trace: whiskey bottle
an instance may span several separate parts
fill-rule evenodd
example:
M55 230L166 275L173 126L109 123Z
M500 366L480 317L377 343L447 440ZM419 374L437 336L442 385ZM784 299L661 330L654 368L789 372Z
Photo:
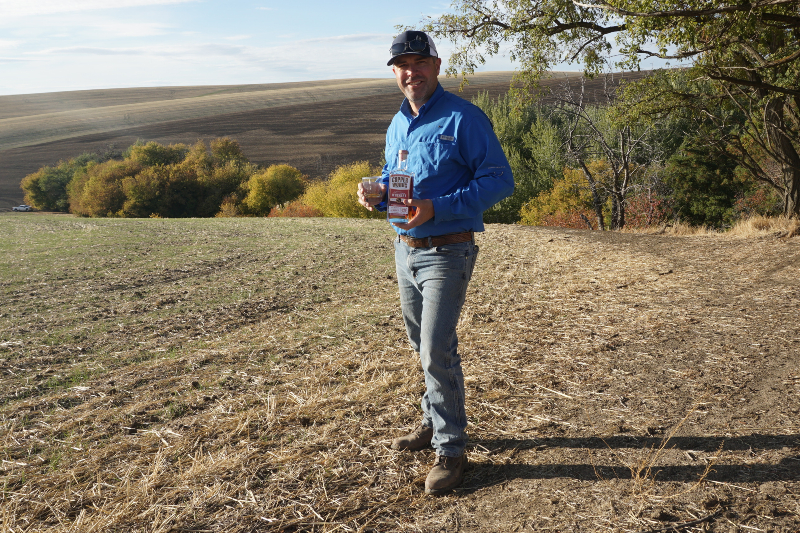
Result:
M416 208L404 205L401 200L413 198L413 190L414 174L408 170L408 150L400 150L398 156L398 167L390 173L389 177L387 217L390 222L404 223L409 221L416 214Z

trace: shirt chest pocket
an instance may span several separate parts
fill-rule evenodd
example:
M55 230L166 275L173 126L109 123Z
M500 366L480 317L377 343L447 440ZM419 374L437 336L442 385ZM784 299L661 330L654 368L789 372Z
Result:
M455 140L451 137L441 136L432 139L422 140L418 143L421 157L422 170L431 175L447 172L448 168L459 164L459 158L458 151Z

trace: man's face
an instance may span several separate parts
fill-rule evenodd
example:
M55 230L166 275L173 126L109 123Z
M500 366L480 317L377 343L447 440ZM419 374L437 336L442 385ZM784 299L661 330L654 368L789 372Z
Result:
M441 64L441 59L413 54L398 56L394 62L392 68L399 87L409 101L412 107L416 111L430 99L438 84L438 76Z

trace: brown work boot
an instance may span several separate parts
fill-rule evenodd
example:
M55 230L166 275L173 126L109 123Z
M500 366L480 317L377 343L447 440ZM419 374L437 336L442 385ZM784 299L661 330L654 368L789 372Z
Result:
M466 452L458 457L450 457L437 455L432 469L427 476L425 484L425 491L427 494L438 495L449 491L456 487L462 482L464 471L468 462Z
M405 450L416 451L421 450L430 446L433 433L433 429L423 425L421 425L410 433L404 436L396 438L392 441L391 448L397 450Z

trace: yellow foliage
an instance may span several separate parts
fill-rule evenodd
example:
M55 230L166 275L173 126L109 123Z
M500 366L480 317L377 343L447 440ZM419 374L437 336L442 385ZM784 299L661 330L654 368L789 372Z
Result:
M593 212L593 199L589 184L582 170L566 167L563 179L554 181L552 189L542 193L525 203L520 212L520 223L526 225L544 225L548 219L568 219L572 214L579 213ZM596 180L601 181L608 179L612 172L607 162L603 160L590 162L587 166Z
M302 194L305 188L305 178L297 168L285 165L272 165L265 170L252 175L248 183L249 191L244 201L244 205L248 213L260 216L267 216L273 207L294 200Z
M380 174L380 167L373 167L366 161L361 161L337 167L329 176L327 180L313 183L309 185L302 199L303 203L318 210L326 217L361 218L385 218L385 213L374 211L370 212L357 202L357 188L361 178Z

